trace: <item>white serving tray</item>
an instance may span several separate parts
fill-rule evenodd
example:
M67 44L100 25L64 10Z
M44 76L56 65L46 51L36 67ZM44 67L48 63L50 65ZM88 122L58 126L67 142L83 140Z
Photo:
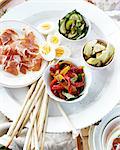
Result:
M119 90L120 90L120 50L120 46L119 42L120 34L119 30L112 20L102 11L93 5L83 1L78 2L57 2L51 3L47 2L47 3L34 2L34 3L30 2L26 2L8 11L2 18L2 20L11 19L24 21L36 27L40 22L45 21L54 21L57 25L57 21L67 10L68 12L71 10L76 9L82 13L92 22L92 31L90 35L87 40L98 38L102 38L111 42L115 46L116 50L114 61L110 67L105 70L92 70L93 79L92 80L92 85L90 89L89 94L85 97L83 101L73 104L62 104L62 106L67 113L77 129L83 128L88 126L98 121L109 112L111 111L113 107L117 104L120 98ZM20 107L23 102L27 88L16 89L12 89L0 87L0 110L8 117L12 120L14 120L19 112L20 111ZM61 115L56 108L54 103L55 102L51 101L49 107L49 114L48 121L47 132L67 132L71 130ZM78 57L82 61L81 55L81 51L82 47L86 40L79 42L67 42L67 43L63 41L63 43L71 48L72 52L72 57Z

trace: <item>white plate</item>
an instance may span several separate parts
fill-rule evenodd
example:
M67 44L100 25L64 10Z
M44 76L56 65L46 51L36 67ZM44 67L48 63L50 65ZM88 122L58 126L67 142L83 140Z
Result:
M91 127L89 135L89 141L90 149L93 150L102 150L102 140L101 138L103 134L103 132L107 124L114 118L115 118L119 116L120 118L120 105L119 105L115 107L108 115L104 117L98 126L92 127Z
M76 128L82 128L91 125L99 120L109 112L111 111L113 107L117 104L120 98L119 92L120 86L120 76L119 78L120 70L120 57L119 52L120 48L119 43L119 31L117 27L111 19L103 12L93 5L83 1L81 1L77 3L73 2L73 3L68 2L68 3L57 2L52 3L37 3L27 2L16 7L9 11L2 19L11 19L23 20L35 26L37 26L40 22L45 21L53 21L57 24L55 21L65 14L65 12L75 9L83 13L85 17L89 18L92 23L92 29L91 33L87 39L87 40L91 40L95 38L103 38L113 43L116 48L116 53L114 61L112 66L105 70L101 70L99 71L95 70L91 70L92 72L92 86L89 93L87 97L80 102L73 104L61 104L73 122ZM0 91L0 110L10 118L10 119L14 120L19 111L20 107L23 102L25 94L27 90L26 88L19 89L15 89L1 88ZM70 131L70 129L63 118L54 105L53 101L51 101L49 107L49 114L48 121L47 132L65 132ZM62 41L62 45L64 44L71 48L72 53L72 57L78 57L81 61L81 55L80 50L86 41L82 40L84 41L71 43Z
M41 75L47 65L47 62L46 61L42 61L41 69L39 71L33 72L27 72L27 74L26 75L22 74L19 74L18 76L10 75L12 74L5 72L1 67L0 74L0 85L5 87L18 88L27 86L36 81ZM0 22L0 32L4 31L6 29L13 29L21 36L23 33L22 32L24 28L25 30L30 32L31 31L33 32L36 37L37 43L40 45L44 43L45 41L44 37L35 29L28 24L22 22L11 20L7 21L4 21Z

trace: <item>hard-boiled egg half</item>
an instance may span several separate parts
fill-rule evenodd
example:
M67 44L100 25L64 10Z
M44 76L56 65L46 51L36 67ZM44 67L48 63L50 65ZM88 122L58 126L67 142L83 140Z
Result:
M52 46L51 44L46 42L45 44L40 47L40 53L44 60L49 61L53 60L55 57L55 50Z
M56 58L57 59L64 57L68 57L71 56L71 52L69 48L65 46L59 46L55 48L55 52Z
M49 34L47 37L47 42L49 43L55 47L59 45L60 43L60 36L59 35L55 33L56 34Z
M44 22L40 24L39 23L38 28L39 32L45 35L46 35L52 32L54 28L54 24L51 22Z

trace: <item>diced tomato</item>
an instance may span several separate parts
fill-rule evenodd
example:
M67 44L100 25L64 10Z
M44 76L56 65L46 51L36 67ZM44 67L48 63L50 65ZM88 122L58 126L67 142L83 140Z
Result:
M6 67L5 66L5 71L12 74L17 76L18 74L18 69L17 68L18 64L17 63L13 61L9 61Z
M81 66L79 67L78 68L77 73L79 73L79 74L83 73L83 67Z
M51 67L50 68L50 72L54 72L55 74L55 68Z
M55 70L58 70L60 66L59 64L55 64Z

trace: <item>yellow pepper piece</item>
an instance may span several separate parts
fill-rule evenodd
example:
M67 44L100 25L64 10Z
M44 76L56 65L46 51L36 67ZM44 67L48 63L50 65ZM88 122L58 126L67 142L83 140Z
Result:
M65 67L65 68L61 70L60 74L64 75L70 70L70 66L69 66Z
M56 76L55 77L57 81L61 81L65 78L60 74Z

